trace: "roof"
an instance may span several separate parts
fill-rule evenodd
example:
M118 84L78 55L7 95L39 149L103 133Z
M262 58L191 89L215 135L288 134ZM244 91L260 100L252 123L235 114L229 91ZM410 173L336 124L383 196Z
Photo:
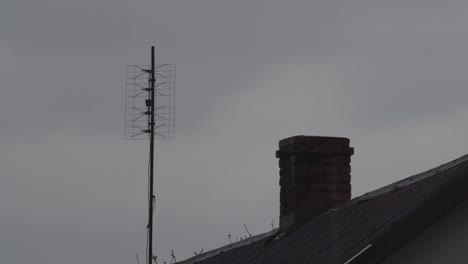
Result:
M178 263L183 264L210 264L227 263L264 264L337 263L341 264L358 263L376 263L386 258L428 227L468 197L468 154L455 160L425 172L412 176L356 198L337 206L318 216L302 226L288 233L281 234L276 230L240 241L199 255Z

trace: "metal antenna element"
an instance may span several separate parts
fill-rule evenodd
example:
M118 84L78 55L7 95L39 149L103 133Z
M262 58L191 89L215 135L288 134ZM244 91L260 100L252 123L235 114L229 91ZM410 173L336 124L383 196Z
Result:
M175 136L175 73L176 69L174 64L155 64L155 49L153 45L151 48L151 65L126 65L126 72L125 120L125 139L150 139L148 187L148 226L147 263L152 263L153 259L153 215L155 207L154 182L154 140L172 138Z
M174 254L174 250L171 250L171 262L170 263L172 264L177 262L176 259L175 255Z
M252 238L252 235L247 228L247 227L244 223L244 227L250 238L251 236Z
M175 134L175 83L176 69L175 64L159 64L155 65L126 65L126 72L125 123L125 139L148 139L148 134L153 134L156 139L174 138ZM155 123L153 133L151 133L151 123ZM154 122L150 122L153 115ZM151 97L154 96L154 101Z

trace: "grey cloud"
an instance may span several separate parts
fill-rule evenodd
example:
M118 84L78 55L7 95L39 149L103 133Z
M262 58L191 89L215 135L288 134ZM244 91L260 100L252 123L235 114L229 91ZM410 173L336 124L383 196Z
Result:
M157 141L157 171L156 252L164 259L173 248L179 259L191 256L193 251L221 246L228 242L226 234L244 235L243 224L247 224L252 233L268 232L270 220L278 217L278 168L274 153L278 139L298 134L349 136L356 152L352 159L353 195L358 195L465 154L466 108L466 5L464 1L216 1L103 1L11 1L3 3L0 12L0 76L2 83L0 102L0 212L0 255L3 262L68 263L127 263L133 261L135 250L143 257L145 245L147 144L123 140L123 101L125 64L148 64L149 45L157 44L157 62L177 64L177 137L172 141Z

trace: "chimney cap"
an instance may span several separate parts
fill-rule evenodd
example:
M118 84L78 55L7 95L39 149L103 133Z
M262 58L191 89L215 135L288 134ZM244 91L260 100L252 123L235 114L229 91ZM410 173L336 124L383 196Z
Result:
M279 148L284 147L289 145L300 144L309 144L320 145L324 144L325 145L349 145L350 143L350 138L338 137L316 136L297 135L292 137L286 138L279 141Z

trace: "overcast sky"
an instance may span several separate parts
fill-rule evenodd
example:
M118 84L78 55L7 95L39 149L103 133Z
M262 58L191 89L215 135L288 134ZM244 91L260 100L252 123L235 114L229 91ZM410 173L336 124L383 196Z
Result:
M433 167L468 153L468 104L468 1L405 0L383 1L240 0L232 1L208 0L138 0L134 1L112 0L5 0L0 6L0 263L63 264L104 263L121 264L136 263L135 252L144 260L146 233L146 184L148 141L124 141L125 64L149 64L150 45L157 45L157 63L177 63L176 139L157 142L155 251L161 260L169 259L171 248L178 259L191 257L194 251L207 250L228 244L228 233L233 237L246 235L243 224L254 234L269 231L271 219L278 226L279 205L278 164L274 154L279 139L299 134L349 137L355 150L352 160L353 197Z

